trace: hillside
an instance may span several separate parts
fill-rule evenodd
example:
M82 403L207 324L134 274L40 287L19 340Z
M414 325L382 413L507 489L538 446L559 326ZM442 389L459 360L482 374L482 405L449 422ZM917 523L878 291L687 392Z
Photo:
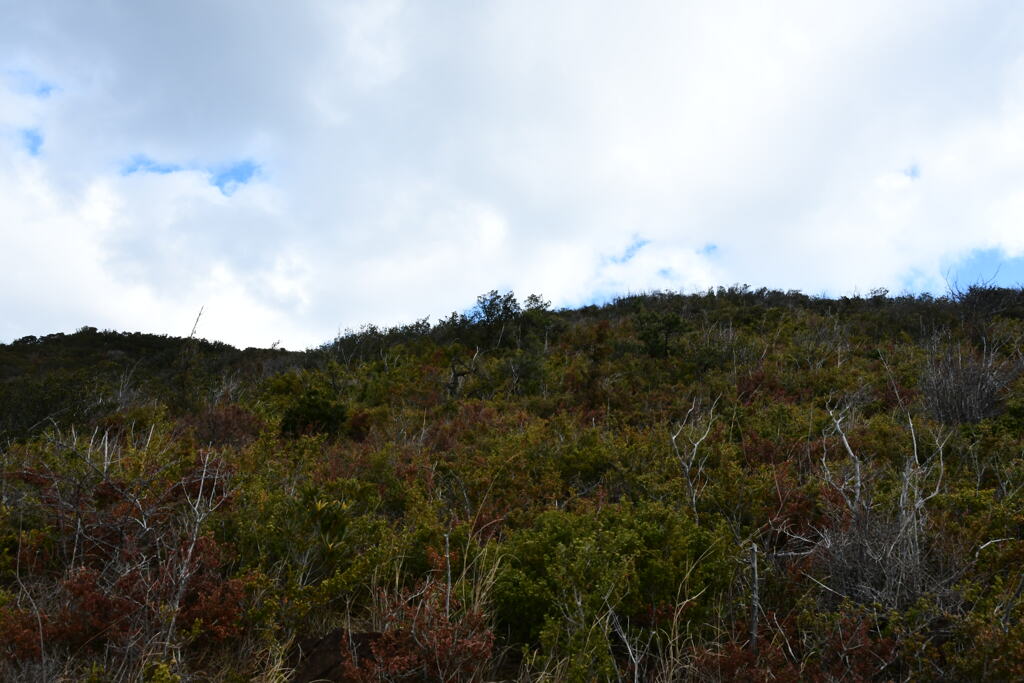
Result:
M831 299L743 286L694 294L657 293L619 298L603 306L553 311L541 298L489 292L468 313L386 329L366 326L309 351L237 349L218 342L84 329L72 334L28 337L0 347L0 679L5 680L463 680L1005 680L1024 677L1024 352L1024 290L977 286L942 297L872 295Z

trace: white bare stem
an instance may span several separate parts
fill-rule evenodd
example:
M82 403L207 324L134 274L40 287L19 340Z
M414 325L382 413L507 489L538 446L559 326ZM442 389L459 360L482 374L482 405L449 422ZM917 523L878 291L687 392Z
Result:
M187 545L178 562L175 580L175 588L169 604L169 621L165 632L164 647L165 656L172 647L178 614L188 586L189 580L198 568L193 559L204 522L226 499L226 475L214 461L210 452L204 452L200 457L200 470L198 478L198 490L194 496L186 490L185 495L187 506Z
M698 519L697 503L700 495L708 482L705 473L708 454L701 452L701 446L709 436L716 418L715 410L720 397L714 400L706 413L700 411L699 401L695 398L683 419L671 436L671 443L687 487L687 497L695 519Z

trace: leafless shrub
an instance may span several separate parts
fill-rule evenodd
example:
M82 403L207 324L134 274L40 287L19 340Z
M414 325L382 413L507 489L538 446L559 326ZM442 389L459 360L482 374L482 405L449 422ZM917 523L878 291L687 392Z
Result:
M968 344L951 341L946 334L935 338L931 344L929 357L922 374L920 385L926 408L933 418L948 424L977 422L997 414L1002 392L1020 373L1024 366L1018 348L1011 357L1006 357L999 343L984 342L980 349Z
M900 474L899 496L894 505L884 505L877 499L875 470L855 453L844 430L845 410L829 406L832 425L829 435L838 437L848 460L840 470L829 466L827 456L822 457L822 469L825 482L837 497L831 511L832 525L820 531L816 550L831 580L829 587L835 594L863 603L878 603L888 607L905 607L925 593L941 593L951 582L953 576L941 576L926 547L927 503L940 492L944 470L943 450L948 434L934 434L930 453L922 460L913 423L908 417L912 445Z
M931 434L931 443L926 447L920 446L915 426L908 412L907 420L910 442L897 482L884 482L880 467L856 453L847 435L847 425L855 414L854 406L846 404L827 406L830 424L823 435L824 447L819 469L825 489L827 523L800 535L789 528L780 530L791 538L794 550L780 555L810 559L821 572L819 577L804 574L822 589L824 599L836 603L847 600L866 605L879 605L887 609L903 609L925 595L931 595L940 601L956 599L949 590L959 573L958 562L936 556L928 541L928 502L941 492L944 473L944 449L949 433L938 431ZM840 448L839 454L828 446L837 442Z

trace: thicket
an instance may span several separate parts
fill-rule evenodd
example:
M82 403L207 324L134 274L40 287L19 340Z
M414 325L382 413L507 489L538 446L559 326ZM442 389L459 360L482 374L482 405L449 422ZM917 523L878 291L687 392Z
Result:
M549 680L1011 680L1024 678L1024 355L1024 291L980 286L943 297L871 295L833 300L743 286L687 295L665 292L623 297L600 306L555 311L542 299L489 291L467 312L386 329L368 325L308 351L245 349L200 340L82 330L0 344L0 680L318 680L378 681Z

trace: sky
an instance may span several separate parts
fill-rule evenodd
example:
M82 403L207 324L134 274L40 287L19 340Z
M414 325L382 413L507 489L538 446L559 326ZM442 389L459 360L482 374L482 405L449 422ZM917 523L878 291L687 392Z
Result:
M465 310L489 289L540 294L560 308L648 290L694 291L739 283L836 296L874 291L939 293L981 281L1010 287L1024 283L1024 4L1015 0L901 0L738 2L543 0L347 1L178 0L0 1L0 342L82 327L187 335L201 309L197 335L241 346L313 347L365 322L388 326Z

